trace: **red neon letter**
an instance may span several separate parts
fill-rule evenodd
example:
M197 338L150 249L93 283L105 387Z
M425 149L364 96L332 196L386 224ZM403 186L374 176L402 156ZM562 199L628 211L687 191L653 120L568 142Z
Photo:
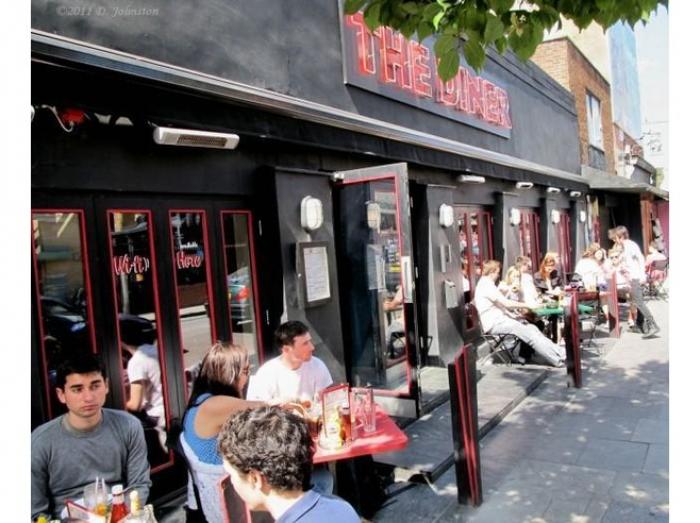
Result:
M499 122L498 101L496 90L496 86L492 83L485 79L482 79L483 102L484 116L486 121L490 123L496 124Z
M469 75L467 77L467 84L469 100L469 113L483 119L484 113L482 95L482 78Z
M398 84L403 88L412 89L412 80L410 72L410 61L408 57L407 40L399 33L395 32L388 28L382 28L379 34L379 38L381 45L380 50L381 78L383 82L391 84Z
M437 91L437 102L445 105L449 107L456 107L459 100L459 76L458 76L451 80L443 82L436 73ZM460 67L459 74L463 68Z
M417 95L427 97L432 97L432 87L430 83L431 75L431 70L429 66L429 60L430 52L428 48L415 41L411 41L411 56L413 64L414 91Z
M499 123L501 126L511 130L512 124L509 113L509 100L507 92L504 89L497 87L496 90L498 101Z
M358 73L366 75L372 75L376 74L375 48L374 43L373 36L364 24L364 18L362 13L359 12L353 15L346 15L346 22L347 24L355 27L355 47L357 54L357 60Z

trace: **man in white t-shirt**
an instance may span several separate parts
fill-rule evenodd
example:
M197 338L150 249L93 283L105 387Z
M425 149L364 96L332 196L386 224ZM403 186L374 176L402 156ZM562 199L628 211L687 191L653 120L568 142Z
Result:
M280 399L286 401L312 401L317 393L332 384L332 377L327 367L320 359L313 356L314 347L309 329L304 323L297 321L289 321L280 325L274 333L275 342L280 351L280 355L264 363L253 377L251 376L246 399L265 401ZM312 474L314 489L322 493L331 493L333 489L333 477L326 465L316 465Z
M646 280L645 259L638 245L633 241L629 239L629 232L625 226L619 226L614 229L614 238L617 245L622 248L622 263L628 275L630 284L630 306L636 306L637 310L640 312L648 323L649 330L642 338L650 338L656 336L660 331L660 329L643 299L641 285Z
M313 400L316 393L332 384L332 377L327 367L320 359L313 356L314 347L308 327L300 321L289 321L279 326L275 333L275 342L280 350L280 355L268 361L262 365L255 375L251 377L247 395L247 399L265 401L277 399L286 401Z
M488 260L483 264L481 277L476 286L474 302L478 312L482 327L485 333L498 335L511 334L531 346L535 353L550 365L560 367L564 365L565 355L564 349L550 340L533 324L524 324L510 317L507 311L526 308L530 307L525 303L507 299L497 288L496 283L500 276L501 264L495 260Z

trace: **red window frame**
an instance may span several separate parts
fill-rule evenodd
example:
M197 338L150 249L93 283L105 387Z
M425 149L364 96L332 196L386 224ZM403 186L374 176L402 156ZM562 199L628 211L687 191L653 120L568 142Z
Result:
M179 314L180 308L180 302L177 278L176 253L174 246L174 240L171 222L173 214L184 213L196 213L201 214L202 218L203 244L204 244L205 260L206 281L207 293L210 306L210 312L209 316L211 339L212 344L218 339L214 317L215 305L213 293L213 288L208 231L207 212L203 209L188 209L177 208L168 210L171 259L173 266L173 279L176 308L178 320L177 325L183 376L183 393L185 398L188 398L187 381L184 360L184 342Z
M521 219L519 227L519 238L520 254L524 256L526 253L527 237L529 237L531 249L530 257L532 262L533 271L538 270L540 257L541 258L539 229L540 225L540 218L536 211L529 209L520 209Z
M557 225L558 243L558 250L562 271L565 275L572 272L571 263L570 219L569 213L564 210L560 210L560 220Z
M225 233L225 216L231 214L243 215L247 217L248 240L250 256L250 262L251 280L254 294L253 299L253 313L255 316L258 361L260 366L265 362L264 355L261 324L260 319L259 294L258 289L255 239L253 229L253 216L251 211L241 210L222 210L220 213L221 237L224 260L223 282L224 290L228 288L227 272L228 262L226 252ZM231 322L231 310L229 301L227 298L226 305L228 321L229 335L230 339L233 339L233 326Z
M85 286L87 310L87 321L90 334L90 341L93 354L97 354L97 347L92 300L92 293L91 282L87 252L87 240L85 226L85 214L83 209L55 208L32 208L31 213L32 222L35 214L56 214L61 213L68 214L73 213L79 216L81 247L81 256ZM48 367L44 340L45 334L43 322L44 321L41 302L41 290L39 286L39 265L36 253L35 231L32 224L31 236L32 258L34 269L34 288L36 297L38 320L38 325L40 337L41 361L42 375L46 382L45 390L46 404L49 419L53 419L54 415L52 406L51 395L52 391L48 371Z
M154 224L152 212L147 209L106 209L107 233L109 252L109 268L112 284L112 294L115 316L115 324L117 335L117 350L121 362L121 349L119 345L121 338L119 322L119 309L116 291L117 285L113 265L114 255L111 238L110 215L117 213L137 213L147 215L149 226L148 230L149 250L152 272L152 281L154 297L154 311L157 328L158 349L165 414L166 431L170 426L170 412L168 384L164 355L165 347L163 340L163 325L161 320L162 316L160 306L158 282L157 261L155 255L154 234ZM157 472L174 464L174 456L172 450L168 451L169 460L151 468L151 473ZM122 398L126 398L126 391L123 378L119 380L122 391ZM121 364L118 371L123 372ZM126 407L122 407L126 412Z
M479 246L481 262L479 267L482 267L485 260L493 259L493 226L492 213L488 210L469 208L458 209L463 215L463 226L465 231L468 235L466 251L467 251L468 271L470 286L473 294L477 281L477 275L475 269L473 247L471 240L471 219L475 218L477 222L477 241ZM484 224L487 225L484 231Z

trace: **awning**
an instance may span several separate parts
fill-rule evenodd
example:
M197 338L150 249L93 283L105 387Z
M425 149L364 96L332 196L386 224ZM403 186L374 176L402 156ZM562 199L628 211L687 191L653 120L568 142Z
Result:
M650 193L664 200L669 200L669 192L646 183L633 181L623 177L609 174L582 166L582 173L584 181L588 184L591 189L625 193L638 193L636 194Z

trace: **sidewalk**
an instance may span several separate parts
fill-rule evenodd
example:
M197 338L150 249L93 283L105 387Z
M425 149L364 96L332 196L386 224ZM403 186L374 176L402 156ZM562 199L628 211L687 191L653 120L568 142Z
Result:
M567 390L565 374L553 374L480 442L484 501L479 508L458 505L453 466L433 484L406 483L399 487L372 520L376 523L459 521L493 523L607 523L668 521L669 506L668 481L668 303L653 300L649 304L662 330L660 337L644 341L639 334L626 332L603 357L584 371L584 388Z

